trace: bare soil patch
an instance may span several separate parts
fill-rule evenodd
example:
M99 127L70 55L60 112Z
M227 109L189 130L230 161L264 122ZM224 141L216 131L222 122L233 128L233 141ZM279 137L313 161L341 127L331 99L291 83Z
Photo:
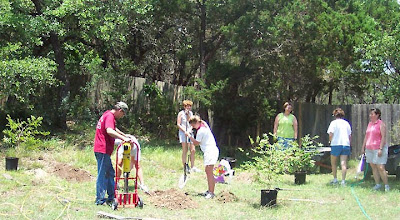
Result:
M221 202L226 203L238 201L238 200L237 196L232 193L233 192L224 191L220 193L219 192L216 196L216 199Z
M198 207L198 204L190 198L190 196L185 194L184 192L176 191L178 190L172 188L165 191L161 191L159 190L152 192L152 196L148 197L150 201L150 203L157 207L162 207L167 208L171 210L192 209Z
M51 172L60 177L68 181L74 181L79 182L90 181L93 177L90 173L84 170L70 166L70 165L63 163L54 163L53 168Z

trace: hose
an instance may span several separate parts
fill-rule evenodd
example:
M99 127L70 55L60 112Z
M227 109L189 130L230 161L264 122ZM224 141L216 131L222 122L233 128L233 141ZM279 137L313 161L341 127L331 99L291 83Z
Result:
M354 197L355 198L357 203L363 214L364 214L367 219L371 220L371 218L369 216L366 212L361 203L359 199L355 193L355 192L353 187L358 185L364 182L365 180L366 175L368 172L368 168L369 166L366 162L366 169L364 173L363 179L357 183L355 183L351 184L351 192Z

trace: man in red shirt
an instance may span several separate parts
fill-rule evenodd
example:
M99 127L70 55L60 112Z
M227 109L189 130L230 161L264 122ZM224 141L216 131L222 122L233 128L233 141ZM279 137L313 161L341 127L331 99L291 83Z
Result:
M129 137L118 129L115 125L116 123L116 119L120 119L125 115L128 110L127 104L123 102L118 102L112 109L105 112L100 118L96 127L96 132L94 142L94 151L97 162L97 168L98 174L96 184L96 198L95 205L101 205L105 203L110 204L113 202L115 196L114 193L114 182L115 172L110 157L113 152L114 148L114 143L115 137L125 141L130 141ZM108 195L107 200L105 197L106 191Z

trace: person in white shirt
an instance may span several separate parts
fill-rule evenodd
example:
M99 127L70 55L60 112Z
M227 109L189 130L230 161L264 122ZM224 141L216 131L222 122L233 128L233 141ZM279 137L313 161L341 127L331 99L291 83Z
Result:
M332 173L334 178L330 183L334 184L338 183L337 176L337 158L340 157L341 166L342 174L342 180L341 185L345 187L345 181L347 169L347 161L348 157L351 153L350 145L351 139L351 127L348 121L344 120L343 118L345 114L341 108L336 108L333 112L333 116L336 118L330 124L327 131L329 135L329 141L331 148L331 159Z
M186 136L190 138L191 142L195 145L199 145L204 154L204 159L205 171L207 178L208 185L208 189L204 195L206 199L210 199L214 198L215 181L213 173L214 165L218 162L219 150L216 144L215 138L206 122L202 120L199 116L195 115L195 116L190 117L189 122L192 127L197 130L195 137L191 136L191 132L185 132Z

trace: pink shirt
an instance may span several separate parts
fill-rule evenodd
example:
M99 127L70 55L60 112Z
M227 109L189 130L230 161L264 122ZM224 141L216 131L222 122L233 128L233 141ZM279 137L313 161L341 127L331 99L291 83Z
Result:
M381 142L382 138L381 130L380 129L382 122L381 120L377 120L375 123L371 122L369 122L366 132L366 149L374 150L378 150L380 147Z
M108 128L115 130L115 123L116 123L114 115L111 111L107 110L102 116L99 120L97 125L96 128L96 132L94 142L94 152L96 152L111 155L114 149L114 141L115 139L108 134L106 130Z

